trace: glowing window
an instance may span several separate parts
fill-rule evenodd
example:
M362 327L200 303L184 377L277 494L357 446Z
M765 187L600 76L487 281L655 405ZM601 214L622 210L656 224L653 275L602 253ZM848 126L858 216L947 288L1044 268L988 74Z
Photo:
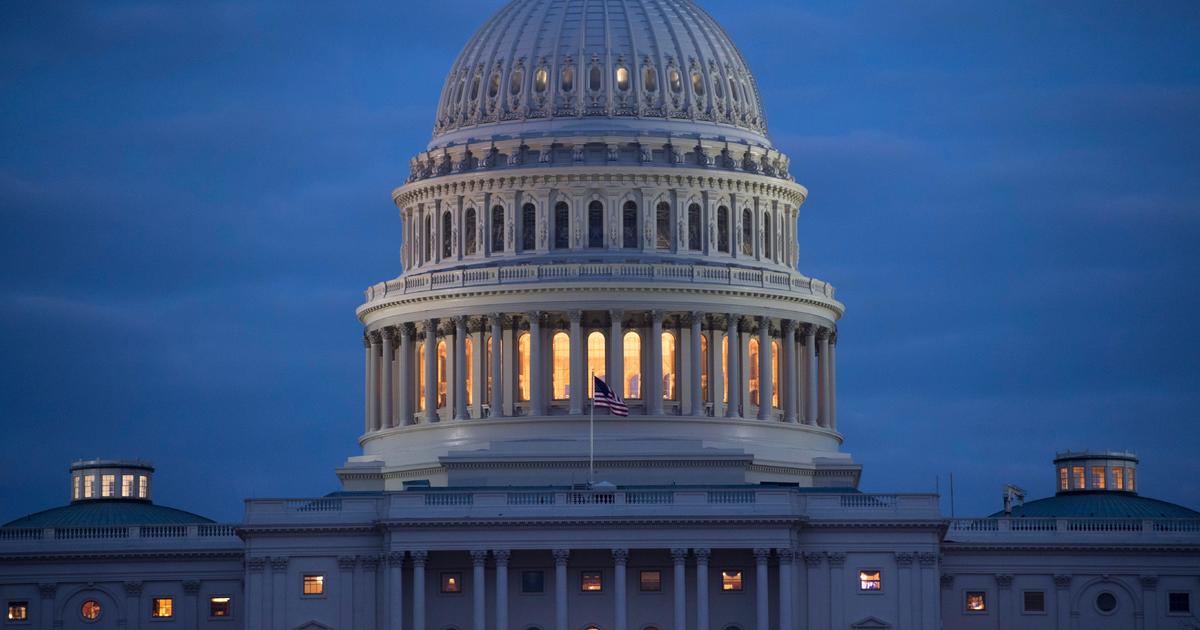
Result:
M564 332L558 332L553 335L551 344L552 360L552 395L554 400L566 400L570 398L570 342L569 335Z
M544 93L548 84L548 71L544 68L539 68L535 73L534 83L535 91L538 93Z
M173 617L173 598L154 598L152 601L152 611L151 616L155 618L169 618Z
M436 348L437 368L436 381L436 408L441 409L445 407L447 403L447 393L446 366L447 359L446 354L447 350L445 340L438 342Z
M678 395L677 390L676 358L677 354L676 338L672 332L663 332L661 336L662 350L661 354L662 384L662 396L664 400L676 400Z
M81 498L82 491L81 488L81 477L77 475L72 477L72 497L77 500Z
M588 592L599 592L603 590L602 573L598 571L593 572L585 571L581 573L581 591Z
M228 617L232 615L231 596L213 596L209 598L209 617Z
M965 594L965 609L969 612L982 612L987 610L986 599L986 593L979 591L967 591Z
M704 83L701 74L697 72L693 72L691 75L691 80L694 93L698 96L703 96L705 91L704 88Z
M517 401L526 401L530 400L530 337L529 333L523 333L518 337L517 344L517 359L518 363L517 396Z
M500 252L504 251L504 208L498 205L492 207L491 216L491 251L496 252Z
M679 93L682 91L682 79L681 75L677 69L673 68L669 70L669 82L672 92Z
M643 69L643 83L646 90L652 92L657 91L657 73L653 67L648 66Z
M772 244L773 236L771 222L771 217L769 213L764 213L763 218L764 241L763 246L763 257L769 259L772 257Z
M441 231L441 258L450 258L452 251L452 241L453 229L452 224L453 220L450 212L446 212L442 214Z
M134 493L134 475L122 475L121 482L121 497L133 497Z
M1085 476L1084 467L1080 466L1077 466L1072 468L1072 476L1074 480L1074 489L1085 489Z
M91 475L84 477L84 498L92 498L95 492L94 489L95 477Z
M115 476L114 474L101 475L102 497L110 497L115 496Z
M865 591L874 591L881 590L881 572L878 570L863 570L859 572L860 590Z
M138 478L138 498L148 498L149 491L148 490L149 478L141 474Z
M473 208L467 208L464 219L464 251L466 255L474 255L477 250L476 226L477 218L476 210Z
M461 367L461 372L465 381L466 388L466 404L470 405L473 404L473 372L474 355L473 340L469 337L465 339L465 365Z
M1105 470L1103 466L1096 466L1091 468L1092 486L1097 489L1104 489L1106 485L1105 482Z
M7 609L7 621L24 621L28 620L28 601L9 601Z
M618 67L616 71L616 82L617 88L621 91L628 91L630 84L629 70L624 67Z
M80 607L80 613L83 618L90 621L93 621L99 618L102 612L102 608L98 601L92 600L85 600Z
M780 392L781 389L780 382L781 359L779 342L773 340L770 345L771 352L772 380L772 406L779 409L781 405Z
M449 594L462 592L462 581L461 574L456 572L443 572L441 575L441 592Z
M1059 467L1059 490L1069 490L1069 473L1067 467Z
M571 92L573 89L573 68L569 66L563 68L561 75L561 88L563 92Z
M656 570L644 570L640 572L639 582L641 591L648 592L660 592L662 589L662 579L661 572Z
M604 334L598 331L594 331L587 336L587 361L589 374L593 375L597 378L604 380L606 372L606 340ZM589 377L588 387L589 399L594 393L594 381Z
M318 574L306 574L302 576L302 594L307 595L319 595L324 594L324 575Z
M636 203L632 201L627 201L624 205L622 213L623 243L623 247L628 248L635 248L639 247L638 213Z
M527 203L522 207L521 242L521 249L524 251L533 250L536 246L536 208L532 203Z
M702 334L700 339L701 357L701 397L702 401L710 401L710 396L709 375L710 369L708 336Z
M656 247L659 249L669 249L671 246L671 239L670 218L671 212L669 203L661 202L657 205L656 212Z
M483 393L483 402L490 404L491 402L492 381L493 377L491 365L492 363L492 338L489 334L484 341L486 358L482 368L485 375L485 389Z
M752 214L749 209L744 209L742 217L742 253L748 256L753 254L753 225Z
M569 239L570 229L569 208L567 202L558 202L555 207L554 220L554 241L553 245L555 249L567 249L570 245Z
M416 395L418 411L424 411L426 406L425 393L426 382L425 343L420 343L417 349L417 358L416 362L417 372Z
M724 206L720 206L717 211L717 247L718 251L728 253L730 250L729 235L730 231L729 220L729 210Z
M1118 490L1124 490L1124 480L1123 469L1119 467L1112 469L1112 488Z
M759 368L759 344L757 338L753 337L749 340L748 361L749 365L748 368L749 376L748 380L749 392L749 402L754 405L759 405L759 383L760 379Z
M722 586L721 587L722 591L743 591L743 573L739 570L726 570L721 573Z
M728 403L729 397L729 378L728 369L729 339L728 335L722 335L721 352L721 369L723 381L723 403Z
M641 360L641 343L640 336L637 332L631 331L624 334L623 338L624 368L624 399L629 400L642 399Z
M523 80L523 71L519 68L514 70L510 78L510 94L515 95L519 94L521 91Z
M1135 491L1135 469L1130 467L1131 468L1126 468L1126 483L1128 491Z
M591 248L600 248L604 247L604 214L603 205L599 200L595 200L589 203L588 212L588 246Z
M701 210L700 205L694 203L689 205L688 212L688 249L693 250L701 250L702 237Z

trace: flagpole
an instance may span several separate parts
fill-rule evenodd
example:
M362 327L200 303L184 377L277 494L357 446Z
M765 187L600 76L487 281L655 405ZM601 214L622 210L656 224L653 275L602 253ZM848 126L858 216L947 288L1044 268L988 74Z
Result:
M588 482L589 488L593 485L594 477L594 393L592 394L590 408L589 433L589 475ZM594 388L594 368L591 372L592 381L589 385Z

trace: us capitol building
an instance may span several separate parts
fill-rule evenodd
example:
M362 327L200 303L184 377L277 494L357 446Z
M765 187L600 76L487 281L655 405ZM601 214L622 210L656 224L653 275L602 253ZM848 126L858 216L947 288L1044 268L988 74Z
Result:
M295 630L743 630L1052 628L1078 630L1200 627L1200 512L1138 495L1136 455L1120 451L1060 452L1054 462L1057 496L1026 502L1019 488L1007 488L1002 510L985 517L948 519L934 494L868 494L857 491L861 467L843 450L838 418L837 356L843 307L830 283L800 274L798 216L807 194L769 138L761 97L745 60L718 24L689 0L516 0L486 21L454 61L440 95L431 143L409 161L407 179L392 195L404 233L401 276L370 286L356 314L364 326L365 411L357 454L337 470L343 490L323 497L247 500L243 522L225 524L153 503L153 465L142 461L88 460L71 465L71 504L24 517L0 528L0 603L8 608L4 627L105 629L200 628ZM593 376L606 382L629 406L624 418L592 409Z

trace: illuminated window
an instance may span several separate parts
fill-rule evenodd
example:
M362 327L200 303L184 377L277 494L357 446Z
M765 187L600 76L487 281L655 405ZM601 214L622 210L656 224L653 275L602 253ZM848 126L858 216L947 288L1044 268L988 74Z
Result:
M436 408L441 409L447 405L446 358L446 341L438 341L436 348L437 368L436 395Z
M1080 466L1077 466L1072 468L1072 476L1074 480L1074 489L1085 489L1085 476L1084 467Z
M643 71L643 83L646 90L652 92L657 90L657 74L654 68L649 66L646 66Z
M986 593L979 591L967 591L965 594L965 609L969 612L982 612L987 610L986 601Z
M729 210L724 206L720 206L717 211L717 248L719 252L730 253L729 234L730 230L729 223Z
M1023 612L1028 613L1043 613L1046 611L1045 604L1045 595L1044 591L1025 591L1023 594Z
M154 598L152 601L152 609L151 616L155 618L169 618L173 617L173 598Z
M702 334L700 339L701 357L701 397L702 401L710 401L710 396L709 377L710 369L708 336Z
M485 390L483 393L483 402L491 404L491 397L493 377L491 365L492 365L492 338L489 334L484 340L486 357L482 369L485 375Z
M669 249L671 246L671 237L670 220L671 214L670 205L665 202L660 202L656 208L656 248L661 249Z
M324 575L318 574L305 574L302 578L302 594L307 595L319 595L324 594Z
M701 74L697 72L693 72L691 75L691 80L694 93L698 96L703 96L704 92L704 83Z
M476 226L477 220L476 210L473 208L468 208L465 213L463 230L464 234L464 251L465 255L474 255L477 250Z
M1169 592L1168 597L1168 612L1174 614L1191 614L1190 601L1190 592Z
M863 570L859 572L860 591L876 591L881 590L882 585L881 578L881 572L878 570Z
M134 475L122 475L121 482L121 497L133 497L134 493Z
M741 570L726 570L721 573L722 586L721 587L722 591L743 591L743 575Z
M682 77L679 71L672 67L669 71L669 82L672 92L679 93L681 92L683 88Z
M601 380L605 380L606 368L606 340L603 333L595 331L588 335L587 340L587 361L589 374L593 375ZM590 399L594 393L594 381L589 376L588 391Z
M749 394L749 402L754 405L760 405L759 380L760 380L759 367L759 345L757 337L752 337L749 342L748 359L748 368L749 376L748 380Z
M530 401L530 337L529 333L523 333L518 337L517 344L517 401Z
M80 607L80 613L83 618L90 621L93 621L99 618L102 612L101 604L94 600L85 600Z
M425 353L425 343L419 343L417 350L417 358L416 363L417 369L416 398L418 411L424 411L426 406L425 393L426 376Z
M1126 468L1126 482L1128 491L1135 491L1135 468Z
M1124 490L1124 481L1123 468L1117 467L1112 469L1112 488L1118 490Z
M493 72L489 81L488 94L489 98L493 98L497 96L500 88L501 78L499 72Z
M662 388L662 396L664 400L677 400L677 384L676 361L677 351L675 334L664 331L661 335L661 343L662 347L661 358Z
M764 235L763 250L763 257L769 260L772 256L772 242L773 238L770 213L764 213L763 218L763 231Z
M232 615L231 596L213 596L209 598L209 617L228 617Z
M510 77L510 94L515 95L519 94L521 92L523 81L523 73L521 69L517 68L512 73Z
M456 572L443 572L441 575L441 592L447 594L462 593L461 574Z
M618 67L616 71L616 82L617 88L621 91L627 91L630 86L630 78L628 69L624 67Z
M505 248L504 237L504 207L497 205L491 209L491 252L503 252Z
M721 352L721 369L723 381L723 403L728 403L729 399L729 380L728 367L729 339L728 335L722 335Z
M648 592L660 592L662 589L662 579L661 572L656 570L644 570L640 572L639 582L641 591Z
M544 593L544 573L541 571L522 571L521 593Z
M586 571L581 573L581 591L586 592L599 592L603 590L602 577L602 573L598 571L590 572Z
M552 355L552 395L554 400L566 400L570 398L570 342L569 335L564 332L558 332L553 335L551 347Z
M521 236L521 251L527 251L535 249L536 245L536 208L532 203L523 204L522 211Z
M749 209L744 209L742 217L742 253L747 256L753 255L753 227L752 214Z
M553 247L556 249L566 249L570 247L569 230L569 208L567 202L559 202L555 205L554 222L554 240Z
M77 500L81 498L82 494L81 485L81 477L77 475L72 478L72 497Z
M624 368L624 399L629 400L642 399L641 360L641 344L640 335L635 331L626 332L623 338Z
M563 68L561 75L561 88L563 92L571 92L573 89L573 67L568 66Z
M1059 467L1059 490L1069 490L1069 473L1067 467Z
M773 340L770 345L771 354L772 378L772 407L777 408L781 408L780 390L782 389L780 385L780 379L781 359L779 342Z
M1105 470L1103 466L1096 466L1091 468L1092 482L1092 486L1097 489L1105 489Z
M603 204L599 201L595 200L589 203L588 210L588 248L604 248L604 215Z
M639 248L638 212L636 203L632 201L626 201L623 207L622 216L623 239L622 244L624 248Z
M89 476L84 477L84 498L92 498L95 493L94 489L95 477L91 475L87 475Z
M697 251L702 249L702 238L701 209L699 205L692 203L688 209L688 249Z
M473 369L474 357L473 340L469 337L467 337L464 344L465 348L465 365L461 367L461 372L465 380L466 390L466 404L470 405L473 404Z
M149 492L149 478L144 475L139 475L138 480L138 498L148 498Z
M102 497L110 497L115 496L116 491L115 486L115 476L114 474L101 475Z
M544 68L539 68L535 73L534 83L535 91L538 93L542 93L546 90L548 83L548 71Z
M9 601L7 609L7 621L28 621L28 601Z

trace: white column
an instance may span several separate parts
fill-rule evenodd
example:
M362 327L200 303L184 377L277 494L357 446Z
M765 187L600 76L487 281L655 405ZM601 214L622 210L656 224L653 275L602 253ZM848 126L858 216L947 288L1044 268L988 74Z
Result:
M823 627L823 607L819 606L820 596L820 584L825 582L820 573L823 560L823 552L805 552L804 558L807 569L806 579L807 589L807 608L808 630L816 630Z
M494 550L493 554L496 563L495 576L495 610L496 614L495 625L495 630L508 630L508 564L510 556L510 550Z
M263 601L265 597L264 576L264 571L267 561L266 557L250 557L245 560L248 576L246 587L244 613L246 617L246 628L254 628L263 627L264 622L263 615ZM45 625L44 630L50 630L51 626ZM47 620L52 617L43 617Z
M607 352L609 367L606 381L610 388L620 397L624 398L623 359L623 342L622 338L623 330L623 311L613 310L610 313L610 324L609 347Z
M489 316L491 328L491 359L489 368L492 381L492 386L490 394L490 417L503 417L503 374L501 357L502 353L503 331L501 314L494 313Z
M696 560L696 630L709 630L708 562L710 555L710 550L706 548L693 549Z
M773 408L772 404L773 394L772 363L772 353L770 332L771 324L771 319L767 317L760 317L759 322L759 371L760 375L759 384L759 404L758 419L767 420L771 419Z
M338 601L339 609L339 618L341 626L346 628L355 627L354 582L354 572L358 559L354 556L340 556L338 560L339 572ZM281 611L277 614L285 614L287 611Z
M829 366L829 329L821 328L817 335L818 351L818 361L817 388L818 408L817 423L822 427L829 427L829 409L828 388Z
M756 564L756 581L755 585L756 601L756 630L770 630L769 615L769 585L768 562L772 550L765 548L755 548L754 553Z
M792 580L794 551L789 548L781 548L776 550L779 564L779 594L778 613L780 630L795 630L796 626L793 617L793 602L794 596Z
M370 432L372 427L374 414L373 409L375 397L374 392L373 382L375 359L372 350L372 340L370 332L364 332L363 338L365 361L364 386L364 433Z
M671 554L674 565L674 605L673 630L686 630L687 626L686 591L686 562L688 554L688 549L684 548L671 549Z
M727 315L727 329L726 338L727 358L726 371L728 383L726 417L731 418L741 417L739 411L741 394L740 377L738 368L740 349L738 325L741 317L732 313ZM721 352L718 347L717 352Z
M456 333L454 343L454 367L453 382L455 386L454 409L454 420L467 420L467 394L466 387L468 371L471 367L466 364L466 353L465 349L467 337L466 316L457 316L455 320Z
M785 410L784 421L788 423L797 423L796 371L795 350L795 320L784 320L782 324L782 331L781 348L783 353L781 376L783 380L781 393Z
M628 550L621 548L611 550L614 561L615 614L613 630L627 630L628 613L627 602L627 587L626 583Z
M374 430L379 430L391 426L393 414L393 371L395 330L388 326L381 331L382 343L382 355L379 360L380 364L380 377L379 381L380 399L380 410L375 422Z
M403 572L404 552L400 552L388 552L387 557L387 575L385 586L387 604L386 613L386 629L391 630L403 630Z
M123 584L126 595L127 625L127 630L137 630L140 626L142 616L140 611L142 611L141 598L143 590L143 583L140 581L130 581ZM53 628L53 617L51 612L51 616L46 616L39 626L48 630ZM43 608L48 608L48 606L43 606Z
M567 587L567 563L570 551L566 549L554 549L553 553L555 564L555 608L556 630L568 630Z
M545 386L548 381L544 372L545 363L542 350L541 319L541 312L536 311L528 314L530 330L530 403L531 415L538 416L545 415L546 390Z
M425 423L435 423L439 421L437 409L437 368L436 345L436 321L431 319L425 322L425 354L424 359L425 381L425 390L423 394L425 398Z
M473 624L474 630L486 630L486 562L488 554L487 550L472 550L471 554L473 565L472 591L473 595Z
M355 627L364 630L376 630L380 606L377 600L377 578L380 561L379 555L368 555L360 557L360 568L356 582L359 586L359 603L356 607L362 611L361 620Z
M399 340L397 355L398 384L397 393L397 410L398 420L395 424L401 426L412 424L413 372L412 366L413 352L413 342L411 332L407 323L396 327Z
M413 563L413 630L426 630L425 619L425 586L426 582L425 571L427 552L423 550L410 552Z
M837 424L836 366L836 356L837 334L835 330L831 335L828 348L829 350L829 360L828 367L829 371L828 384L829 389L828 396L830 429L837 430Z
M286 596L286 577L289 558L285 557L272 557L271 561L272 593L272 627L276 630L285 630L287 615L285 600Z
M663 312L655 310L650 312L651 320L650 338L647 346L648 352L647 371L649 376L645 381L648 386L643 394L648 397L647 404L647 413L653 415L661 415L663 411L662 339L662 322Z
M830 612L830 627L846 627L844 618L845 610L844 598L845 594L844 567L846 554L842 552L829 552L827 556L829 564ZM930 618L930 623L936 626L936 619Z
M913 630L915 627L913 623L915 601L913 597L914 586L913 569L914 554L909 552L895 552L898 575L899 588L897 592L898 609L897 630Z
M805 403L804 423L810 425L816 425L818 417L818 401L814 389L814 373L819 370L815 364L816 334L816 325L808 324L804 334L805 339L804 360L805 365L803 386Z
M701 338L703 334L702 327L702 313L693 310L690 315L690 372L691 416L696 417L705 416L705 402L702 395L702 359ZM710 344L710 353L713 348Z
M569 388L569 413L573 415L582 415L586 398L586 393L590 384L587 380L591 376L585 373L586 365L584 358L583 342L581 326L581 311L573 310L568 313L570 322L569 363L570 367Z

